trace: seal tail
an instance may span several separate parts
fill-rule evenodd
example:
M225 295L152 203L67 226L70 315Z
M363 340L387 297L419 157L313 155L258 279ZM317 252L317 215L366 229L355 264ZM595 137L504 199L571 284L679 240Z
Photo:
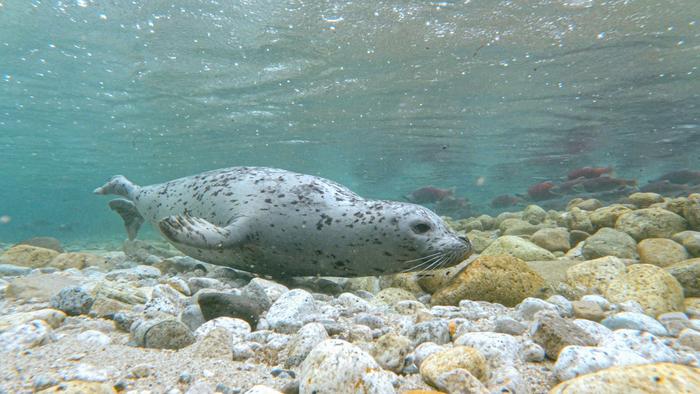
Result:
M137 211L135 204L131 201L124 199L116 199L109 202L109 207L116 212L122 217L127 234L129 240L134 240L144 220L143 216Z
M109 194L122 196L132 200L136 193L139 187L130 181L125 177L121 175L116 175L101 187L94 189L93 193L101 195L109 195Z

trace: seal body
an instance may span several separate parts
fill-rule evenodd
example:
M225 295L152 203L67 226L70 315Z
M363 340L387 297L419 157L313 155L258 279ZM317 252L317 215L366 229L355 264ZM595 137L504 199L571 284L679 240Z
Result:
M323 275L328 276L366 276L437 268L458 264L471 253L469 241L451 231L439 216L423 207L409 203L364 199L338 183L318 177L265 167L231 167L148 186L137 186L122 176L115 176L105 185L95 190L96 194L116 194L125 198L111 201L109 206L123 217L129 238L135 237L141 222L151 222L172 245L184 253L199 260L242 270L279 277Z

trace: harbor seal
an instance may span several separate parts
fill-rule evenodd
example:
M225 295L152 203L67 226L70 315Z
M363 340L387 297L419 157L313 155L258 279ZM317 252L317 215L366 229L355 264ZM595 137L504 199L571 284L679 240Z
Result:
M146 219L177 249L190 256L202 261L275 277L313 276L317 275L349 277L387 274L432 269L454 265L464 260L472 251L469 241L450 230L441 218L426 208L410 203L364 199L338 183L319 177L266 167L230 167L149 186L137 186L122 175L115 176L103 186L93 190L97 194L112 194L125 197L110 201L109 206L122 216L129 239L133 239Z

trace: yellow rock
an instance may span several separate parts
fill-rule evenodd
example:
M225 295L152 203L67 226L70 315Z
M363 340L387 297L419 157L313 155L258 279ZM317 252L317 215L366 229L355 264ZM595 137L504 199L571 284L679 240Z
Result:
M625 265L618 257L608 256L596 259L585 261L575 265L566 270L566 281L571 287L581 286L599 293L604 291L612 280L625 272Z
M619 303L629 300L638 301L643 308L646 314L655 317L661 313L684 310L684 299L682 287L674 277L662 268L647 264L635 264L627 267L626 272L613 279L604 291L603 295L610 301L614 303Z
M545 249L540 247L529 241L517 236L510 235L506 235L498 238L485 249L481 254L483 256L487 255L491 256L500 255L510 255L526 261L541 260L554 260L555 256L550 252Z
M647 238L670 238L675 234L687 229L688 223L684 218L672 212L659 208L646 208L628 212L619 216L615 224L615 229L625 232L638 241Z
M429 271L418 275L418 283L424 291L432 294L441 288L446 286L454 276L458 274L461 270L472 262L473 262L476 256L472 256L472 257L452 267L445 268Z
M508 255L488 256L482 255L453 278L447 286L433 294L432 301L433 305L457 305L461 299L479 300L500 303L507 306L514 306L527 297L538 295L544 286L544 279L527 265L524 261Z
M393 305L400 301L407 300L411 300L415 301L416 297L410 292L406 290L400 288L390 287L382 290L376 294L375 300L383 302L389 305Z
M457 346L452 348L432 354L425 359L421 364L420 369L420 374L426 382L434 386L437 384L438 377L444 373L457 369L464 369L478 379L483 379L487 374L486 358L476 349L466 346Z
M675 277L684 289L684 295L688 297L700 297L700 258L695 258L678 262L666 267L665 270Z
M48 265L63 270L71 268L82 269L91 266L102 268L105 268L106 260L102 257L87 253L61 253L51 260Z
M686 260L690 257L684 246L670 239L662 238L650 238L640 241L637 245L637 250L639 254L641 263L655 265L661 267L666 267L680 261Z
M637 192L637 193L630 194L628 198L630 202L640 208L646 208L653 204L665 202L662 196L656 193L646 192Z
M51 260L59 254L59 253L53 250L34 246L20 244L12 247L5 251L0 257L0 263L9 264L32 268L38 268L46 266Z
M391 275L387 275L379 277L380 286L383 288L388 288L392 287L399 288L406 290L414 294L420 294L424 292L421 287L418 283L418 278L417 273L413 272L409 272L407 273L400 273Z
M616 221L619 216L625 213L632 211L631 209L623 205L619 204L614 204L609 206L596 209L596 210L589 214L589 218L594 227L598 229L605 227L614 227Z
M584 375L561 383L552 389L548 394L586 394L590 393L603 394L634 393L656 394L685 393L700 393L700 369L677 364L665 363L652 364L616 367L606 369L593 373Z
M59 310L48 308L34 311L17 313L8 315L0 316L0 332L15 326L35 320L42 320L48 323L54 329L60 326L66 318L66 314Z

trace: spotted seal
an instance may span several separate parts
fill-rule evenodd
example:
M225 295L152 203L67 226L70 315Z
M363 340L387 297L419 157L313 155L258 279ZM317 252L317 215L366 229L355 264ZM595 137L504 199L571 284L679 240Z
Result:
M260 167L232 167L203 173L149 186L138 186L119 174L93 192L97 194L112 194L125 197L110 201L109 206L122 216L129 239L133 239L144 220L151 222L174 247L186 254L199 260L251 272L279 277L324 275L346 277L376 275L423 270L456 265L470 254L471 246L468 240L451 231L440 217L424 207L410 203L364 199L338 183L322 178L279 169Z

